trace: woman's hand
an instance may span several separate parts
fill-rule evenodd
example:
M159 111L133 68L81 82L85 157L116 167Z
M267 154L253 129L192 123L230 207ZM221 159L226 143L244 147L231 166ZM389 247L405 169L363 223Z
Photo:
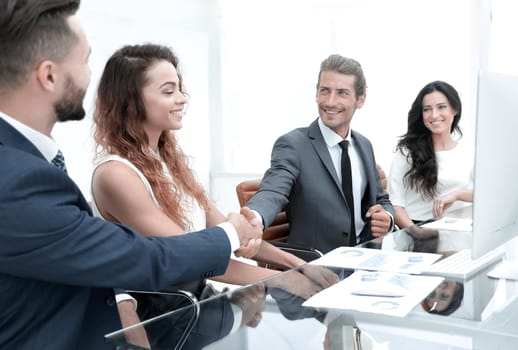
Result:
M441 217L448 208L450 208L457 199L455 195L453 194L449 194L444 196L436 198L435 197L433 204L432 213L435 218Z

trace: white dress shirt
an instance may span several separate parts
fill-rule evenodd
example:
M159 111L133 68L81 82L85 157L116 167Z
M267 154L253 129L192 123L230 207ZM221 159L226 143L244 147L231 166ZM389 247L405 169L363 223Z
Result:
M10 117L4 113L0 112L0 117L14 128L29 140L42 154L49 163L51 162L56 155L58 151L58 147L54 140L51 138L11 117Z
M342 149L339 144L341 141L346 140L349 142L348 152L350 157L353 193L355 223L356 235L359 236L365 225L364 219L361 215L361 202L364 194L367 187L367 183L364 168L350 132L344 140L337 134L323 123L320 117L318 123L320 129L332 160L336 172L340 181L342 181L341 162Z

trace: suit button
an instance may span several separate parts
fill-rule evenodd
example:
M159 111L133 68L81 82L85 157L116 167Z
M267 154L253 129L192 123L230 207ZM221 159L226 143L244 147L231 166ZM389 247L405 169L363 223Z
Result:
M211 271L210 272L206 272L201 275L202 278L204 279L208 278L213 277L214 273Z
M115 306L116 302L115 303L115 298L114 296L110 296L105 299L105 301L106 305L110 307L111 307Z

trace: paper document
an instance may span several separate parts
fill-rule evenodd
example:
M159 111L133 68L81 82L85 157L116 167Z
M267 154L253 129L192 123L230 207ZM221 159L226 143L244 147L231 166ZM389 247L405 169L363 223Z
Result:
M318 293L304 302L303 306L319 308L355 310L363 312L377 313L401 317L405 316L433 290L439 285L444 278L436 276L420 276L379 271L368 271L358 270L344 280Z
M311 262L311 264L355 269L370 270L375 270L418 274L431 265L441 257L440 254L413 252L406 252L365 248L349 247L340 247L331 251L318 259Z
M421 227L440 230L459 231L472 232L472 219L468 218L443 217L439 220L434 221L421 225Z

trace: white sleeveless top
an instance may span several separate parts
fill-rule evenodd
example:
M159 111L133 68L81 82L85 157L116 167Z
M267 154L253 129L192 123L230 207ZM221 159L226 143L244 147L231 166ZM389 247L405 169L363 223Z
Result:
M186 214L189 225L187 232L198 231L206 228L206 218L204 210L195 199L195 198L189 195L183 195L181 204ZM143 183L156 206L160 209L160 206L153 192L151 185L148 180L140 170L132 163L128 160L117 155L108 155L99 159L95 162L93 172L102 164L111 161L117 161L126 165L135 172ZM94 216L99 217L106 220L99 211L95 202L95 197L92 189L92 211ZM163 174L172 181L173 181L172 177L165 163L161 161Z

